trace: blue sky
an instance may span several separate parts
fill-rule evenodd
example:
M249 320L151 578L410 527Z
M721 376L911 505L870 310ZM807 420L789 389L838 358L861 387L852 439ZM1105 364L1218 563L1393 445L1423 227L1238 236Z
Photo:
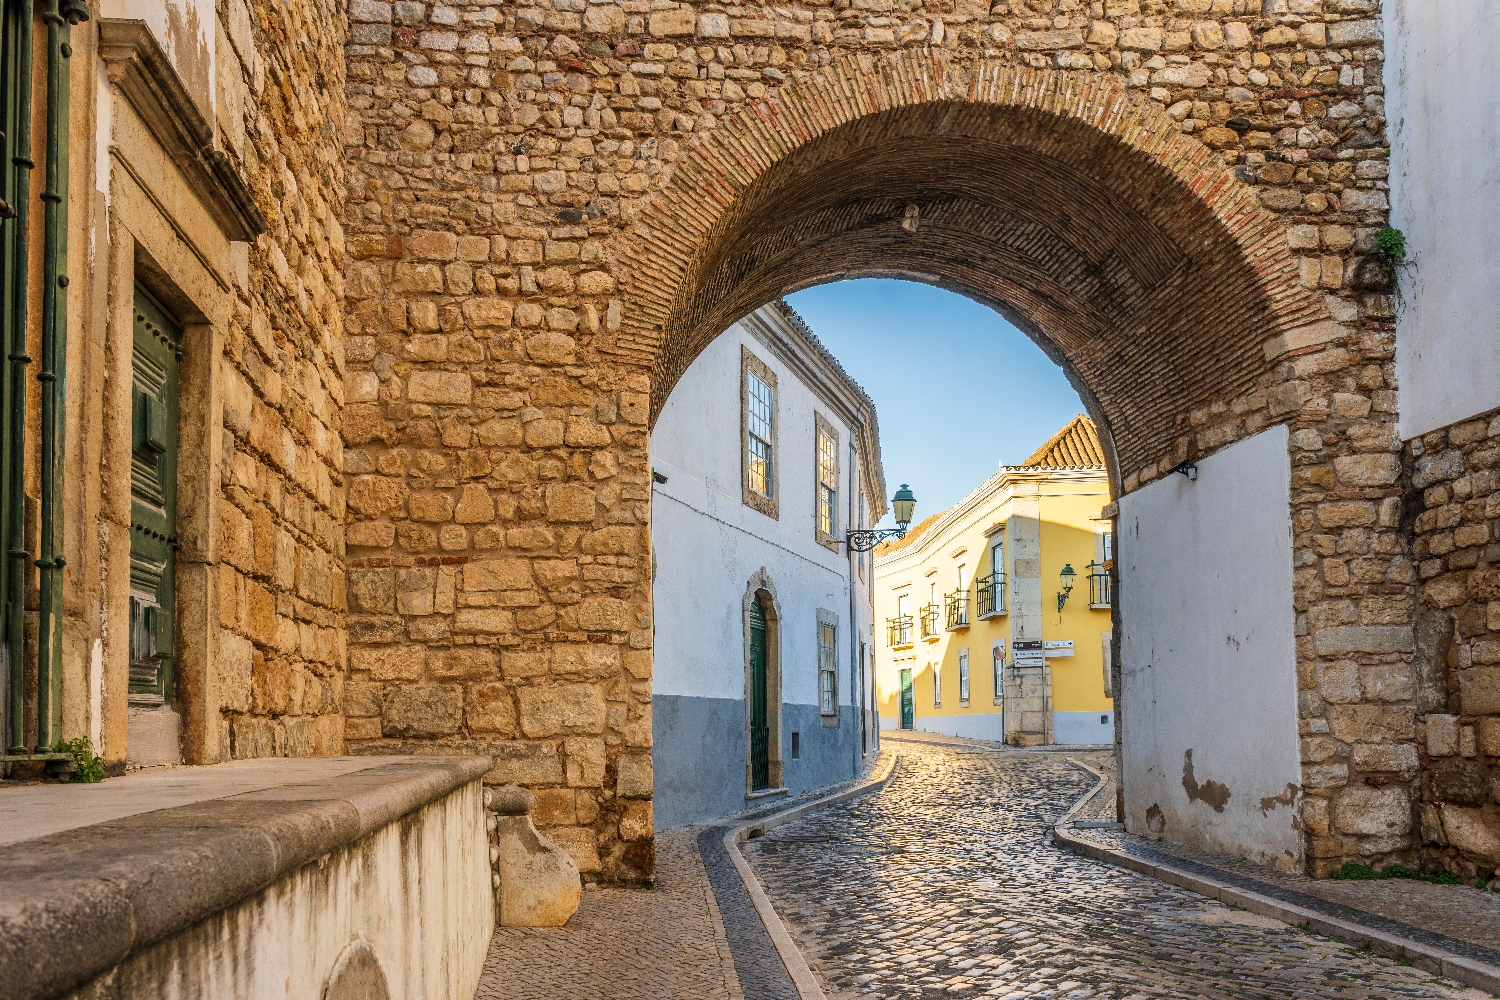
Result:
M787 296L788 301L875 402L879 418L883 464L889 494L908 482L917 498L916 522L957 502L1004 463L1020 462L1084 408L1060 369L1022 333L989 308L953 293L922 284L890 279L861 279L822 285Z

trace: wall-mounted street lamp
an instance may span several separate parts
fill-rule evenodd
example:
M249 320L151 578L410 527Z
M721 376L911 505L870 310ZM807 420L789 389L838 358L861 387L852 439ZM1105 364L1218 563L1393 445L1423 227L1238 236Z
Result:
M846 543L852 551L867 551L873 549L879 542L893 537L898 538L903 537L911 521L915 504L915 498L908 485L903 484L892 498L893 513L898 526L894 529L851 529L846 532Z
M1057 596L1057 610L1061 612L1073 588L1076 571L1072 568L1070 563L1066 563L1060 573L1059 581L1061 589Z
M1167 475L1178 473L1183 475L1190 481L1196 481L1197 475L1197 469L1195 464L1190 460L1185 460L1167 471Z

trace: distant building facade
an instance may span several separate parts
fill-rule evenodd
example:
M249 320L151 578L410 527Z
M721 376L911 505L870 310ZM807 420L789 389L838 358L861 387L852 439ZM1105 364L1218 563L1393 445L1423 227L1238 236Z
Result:
M877 740L871 660L873 632L871 555L847 551L845 529L868 526L884 514L885 494L874 406L789 306L775 301L738 321L695 360L667 400L652 435L654 672L652 682L655 827L663 829L725 815L760 799L810 789L854 775Z
M1113 743L1114 721L1109 672L1112 547L1111 522L1099 516L1110 497L1104 461L1093 423L1080 414L1018 467L1004 467L958 504L919 523L901 541L882 544L875 552L875 611L882 624L876 670L881 728L905 729L1009 742L1016 745Z

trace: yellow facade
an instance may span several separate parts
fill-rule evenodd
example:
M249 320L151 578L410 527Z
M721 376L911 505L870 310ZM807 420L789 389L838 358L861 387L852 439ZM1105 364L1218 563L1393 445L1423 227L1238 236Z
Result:
M912 710L907 726L918 730L1033 745L1044 743L1108 743L1113 741L1113 705L1106 692L1108 643L1111 626L1108 582L1110 522L1099 515L1110 500L1108 482L1092 426L1081 416L1057 434L1022 466L1003 468L957 505L916 525L901 542L880 546L875 560L876 684L882 729L902 728L903 671L910 671ZM1058 609L1063 567L1074 569L1072 590ZM1005 579L1001 586L992 583L996 560ZM936 621L922 615L935 604ZM1041 659L1029 645L1040 643Z

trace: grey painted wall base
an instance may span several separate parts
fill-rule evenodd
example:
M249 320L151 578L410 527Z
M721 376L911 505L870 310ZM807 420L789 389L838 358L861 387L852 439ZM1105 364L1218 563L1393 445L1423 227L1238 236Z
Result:
M1112 744L1114 737L1114 715L1111 710L1076 712L1053 712L1053 731L1055 744L1074 744L1097 745Z
M653 696L653 812L655 829L660 830L711 820L746 808L745 772L747 756L745 703L740 700L668 695ZM825 727L815 705L785 704L782 708L782 753L784 784L792 795L852 778L856 774L859 734L857 709L841 705L839 727ZM792 734L798 735L798 757L792 757Z

